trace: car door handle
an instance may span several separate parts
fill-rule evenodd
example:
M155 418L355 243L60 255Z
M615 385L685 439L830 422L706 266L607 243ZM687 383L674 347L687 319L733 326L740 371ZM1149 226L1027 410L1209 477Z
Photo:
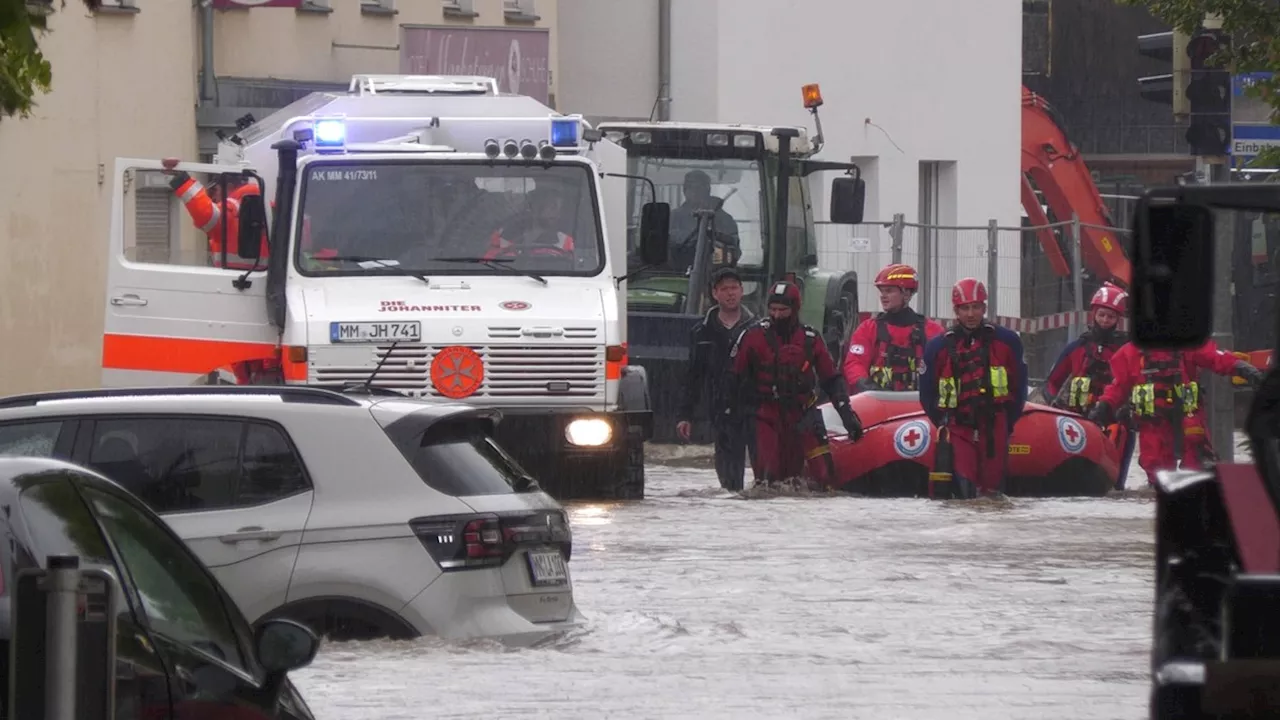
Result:
M114 306L145 306L149 303L146 299L142 298L135 294L127 294L120 296L115 296L110 299L110 303Z
M251 526L238 529L236 532L218 537L223 543L230 544L249 541L272 541L280 538L283 533L279 531L273 531L267 530L259 526Z

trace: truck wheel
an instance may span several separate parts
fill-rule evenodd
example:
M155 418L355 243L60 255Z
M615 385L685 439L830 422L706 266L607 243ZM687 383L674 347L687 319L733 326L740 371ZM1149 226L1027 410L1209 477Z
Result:
M621 500L640 500L644 499L645 483L644 450L643 428L629 427L627 433L625 447L620 449L618 466L615 478L615 498Z

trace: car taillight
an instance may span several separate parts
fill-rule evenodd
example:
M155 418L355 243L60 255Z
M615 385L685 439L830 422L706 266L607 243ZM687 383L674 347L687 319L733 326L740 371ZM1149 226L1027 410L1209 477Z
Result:
M500 517L496 515L479 515L420 518L409 521L410 527L440 567L445 571L481 567L501 566L507 556L507 547L504 541Z
M502 516L504 538L507 542L517 545L559 546L566 561L570 560L572 548L572 535L567 516L563 511L542 511L533 514L523 513L513 513Z
M572 537L565 512L556 511L522 512L457 516L442 516L418 518L410 521L410 527L440 567L445 571L498 566L503 564L517 548L531 546L559 546L567 562L571 555Z

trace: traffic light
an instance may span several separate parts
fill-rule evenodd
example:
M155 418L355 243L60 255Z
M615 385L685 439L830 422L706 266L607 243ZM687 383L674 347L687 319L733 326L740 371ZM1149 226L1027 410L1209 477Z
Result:
M1231 120L1232 72L1218 64L1211 65L1208 59L1217 52L1229 46L1230 39L1223 31L1216 29L1202 29L1191 37L1186 48L1186 54L1189 59L1189 72L1185 92L1189 108L1190 122L1186 135L1193 156L1226 156L1229 152L1232 128Z
M1138 36L1138 47L1140 55L1159 61L1170 66L1171 73L1141 77L1138 80L1140 97L1149 101L1164 104L1171 104L1174 116L1185 116L1188 111L1184 90L1186 80L1188 61L1186 50L1189 36L1177 31L1147 34Z

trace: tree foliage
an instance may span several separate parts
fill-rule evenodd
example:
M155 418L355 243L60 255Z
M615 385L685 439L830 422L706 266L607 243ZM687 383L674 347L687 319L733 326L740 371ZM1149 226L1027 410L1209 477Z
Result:
M38 37L48 31L47 19L54 9L54 0L0 0L0 118L13 116L28 117L35 103L34 98L37 92L44 93L50 91L52 80L52 67L39 48ZM81 0L91 11L100 5L100 0ZM60 7L65 7L67 0L61 0Z

